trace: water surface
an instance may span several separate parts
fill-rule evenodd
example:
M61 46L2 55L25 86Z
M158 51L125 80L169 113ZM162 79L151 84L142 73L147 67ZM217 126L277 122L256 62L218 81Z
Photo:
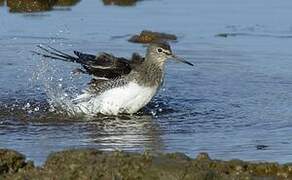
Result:
M69 148L92 147L104 150L114 150L164 152L180 151L192 156L202 151L208 152L213 159L234 159L291 162L292 134L291 108L292 88L292 25L290 20L292 4L290 1L278 1L250 0L246 1L232 0L215 1L209 0L185 0L181 1L153 0L140 1L126 6L106 5L101 1L82 0L73 2L63 6L53 3L33 13L14 11L5 1L0 9L0 147L18 150L38 164L42 164L50 152ZM68 52L76 50L92 53L103 51L110 52L116 55L130 57L132 52L144 53L145 47L127 42L129 35L138 33L144 29L176 34L179 38L177 43L172 44L174 51L196 65L194 68L180 64L169 62L167 66L166 80L163 89L143 112L135 116L101 117L90 119L79 117L72 118L52 111L48 102L48 92L58 93L58 90L81 90L89 80L87 76L72 76L71 71L79 65L47 60L33 56L30 51L35 49L38 44L49 45Z

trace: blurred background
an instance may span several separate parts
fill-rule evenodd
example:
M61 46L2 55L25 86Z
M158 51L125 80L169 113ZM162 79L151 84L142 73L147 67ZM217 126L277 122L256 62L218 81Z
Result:
M233 159L275 161L282 163L292 161L291 149L292 145L292 100L292 50L292 25L290 20L292 5L291 1L239 0L179 0L63 0L0 0L0 148L14 149L23 153L37 164L42 164L49 153L68 148L91 147L103 150L113 150L117 149L137 152L148 151L152 153L180 151L192 157L201 152L207 152L214 159ZM130 57L133 52L145 53L145 44L134 43L127 41L144 30L170 34L174 38L170 41L173 50L178 55L195 64L195 68L171 62L167 65L166 80L163 88L153 101L137 115L131 116L83 118L67 116L51 105L52 101L77 94L85 87L90 78L83 75L72 75L71 71L79 65L45 59L32 55L31 51L36 50L36 45L48 45L69 53L76 50L94 54L104 51L119 56Z

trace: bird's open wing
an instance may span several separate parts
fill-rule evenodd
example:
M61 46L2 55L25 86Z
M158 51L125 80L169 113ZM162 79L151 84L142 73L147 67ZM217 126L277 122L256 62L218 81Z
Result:
M74 51L74 55L67 54L49 46L45 48L41 46L37 46L44 52L39 52L33 51L34 54L40 55L44 57L54 59L70 62L78 63L82 66L84 70L80 70L80 72L86 73L93 76L93 79L102 79L100 80L114 79L130 73L130 72L135 64L139 64L143 59L140 55L133 54L132 61L127 60L126 58L116 57L110 54L106 53L102 53L96 56L95 55L87 54L76 51Z

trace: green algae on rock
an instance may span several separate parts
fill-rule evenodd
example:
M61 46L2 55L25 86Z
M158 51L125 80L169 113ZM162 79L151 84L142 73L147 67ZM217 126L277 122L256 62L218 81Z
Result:
M149 43L160 40L173 41L177 40L177 36L172 34L163 33L150 31L148 30L143 30L139 35L135 35L131 37L128 41L130 42L137 43Z
M117 151L113 152L105 152L92 149L81 149L77 150L69 150L53 153L49 156L46 162L42 167L32 168L27 168L23 156L14 151L0 150L0 152L6 152L1 154L0 159L2 164L12 162L6 156L10 157L12 153L14 157L18 157L21 166L10 171L5 170L0 171L0 175L6 179L144 179L148 180L155 179L171 180L182 179L199 179L197 180L206 179L210 180L231 179L292 179L292 165L288 164L280 165L276 163L255 163L238 160L224 161L210 159L207 153L200 153L196 159L192 159L182 153L176 153L152 155L148 153L141 154L135 153L129 153Z
M25 12L38 12L51 10L56 1L57 0L46 0L48 1L40 0L7 0L7 6L9 7L9 11L12 12L16 12L20 13Z
M9 11L12 13L26 13L39 12L48 11L52 10L54 6L73 6L77 4L81 0L7 0L7 6L9 7ZM4 0L0 0L0 5L2 5L4 4Z
M57 0L56 4L53 6L73 6L80 2L80 0Z
M18 170L28 166L33 167L31 162L26 162L25 160L25 156L13 150L4 149L0 149L0 178L2 174L10 173L12 174L18 172Z

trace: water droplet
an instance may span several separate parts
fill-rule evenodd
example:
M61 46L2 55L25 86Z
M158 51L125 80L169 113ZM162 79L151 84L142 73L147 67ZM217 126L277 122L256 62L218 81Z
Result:
M31 104L30 106L30 103L26 103L24 107L22 108L26 109L30 108Z
M55 109L52 105L49 109L49 112L54 112L55 110Z
M152 109L150 113L154 116L156 116L156 112L153 110Z

